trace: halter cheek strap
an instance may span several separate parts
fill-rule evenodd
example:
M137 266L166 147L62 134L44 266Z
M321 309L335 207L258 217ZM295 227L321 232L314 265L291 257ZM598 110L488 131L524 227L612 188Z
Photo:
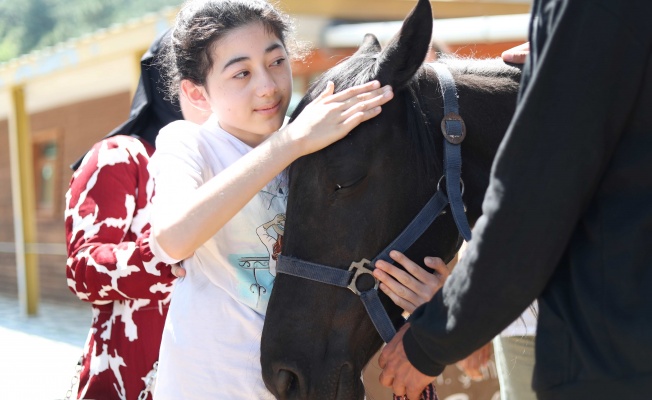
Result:
M461 154L460 145L466 134L464 123L458 114L459 110L455 83L449 70L443 64L427 64L434 68L438 76L444 100L444 118L442 122L442 132L445 138L444 172L446 183L446 191L441 190L439 184L435 194L401 233L381 252L371 262L366 259L351 264L348 270L305 261L280 254L277 263L277 272L349 289L359 296L382 340L387 343L395 336L396 330L380 300L378 292L379 282L372 274L376 261L381 260L393 263L389 255L390 250L407 251L443 211L449 205L460 234L467 240L472 238L462 199L461 162Z
M454 219L461 235L466 241L471 241L471 233L462 198L461 183L461 170L462 162L460 145L466 136L466 128L463 120L459 114L458 95L454 79L450 71L444 64L431 63L427 66L432 67L437 75L442 93L444 106L444 117L441 123L441 129L445 139L444 144L444 158L446 189Z

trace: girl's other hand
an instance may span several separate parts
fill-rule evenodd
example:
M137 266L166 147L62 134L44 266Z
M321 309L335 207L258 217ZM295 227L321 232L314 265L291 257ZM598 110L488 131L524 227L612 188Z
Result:
M480 381L484 378L484 374L483 370L486 369L487 364L491 356L492 348L492 343L490 342L478 349L466 358L456 363L457 366L470 378L475 381Z
M529 46L529 42L527 42L522 44L504 51L501 56L504 62L516 64L524 64L530 51Z
M381 106L393 98L393 92L391 86L380 87L379 81L371 81L371 82L350 88L338 93L334 93L334 86L333 82L328 82L325 90L307 106L301 113L287 128L291 138L301 144L302 156L319 150L344 137L359 124L376 116L381 112Z
M185 277L186 273L185 269L178 263L176 264L171 265L171 271L174 276L178 278Z
M376 262L373 274L380 282L379 288L392 299L393 302L410 314L418 307L431 299L443 285L450 273L446 265L440 258L432 257L425 257L424 262L427 267L434 270L434 274L429 272L398 251L390 251L390 257L404 267L405 271L387 262L380 260Z

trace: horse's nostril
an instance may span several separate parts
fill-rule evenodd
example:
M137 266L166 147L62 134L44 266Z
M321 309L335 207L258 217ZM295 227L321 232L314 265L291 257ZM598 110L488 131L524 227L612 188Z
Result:
M290 394L298 392L299 381L295 373L285 369L279 370L276 382L276 388L281 398L288 398Z
M355 379L354 369L352 363L346 362L341 366L340 371L337 392L335 398L338 399L360 399L364 398L364 387L356 388L356 381L358 381L358 386L362 386L358 379Z

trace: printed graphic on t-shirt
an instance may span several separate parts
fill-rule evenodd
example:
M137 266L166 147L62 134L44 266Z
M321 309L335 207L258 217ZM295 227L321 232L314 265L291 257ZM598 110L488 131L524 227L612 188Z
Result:
M266 305L269 297L276 273L276 261L280 252L282 241L285 218L285 214L277 214L273 219L261 225L256 229L256 233L260 239L264 253L247 255L240 255L236 257L234 265L238 266L238 281L244 283L243 287L247 289L249 293L241 293L244 298L255 298L255 303L249 305L256 309L266 309Z
M257 228L256 233L261 241L266 247L268 254L268 260L269 270L272 275L276 277L276 263L281 250L282 241L286 216L283 214L277 214L274 219L265 223Z
M266 309L276 273L276 263L281 250L286 216L284 212L280 212L270 220L264 222L256 228L255 233L260 241L261 253L251 254L237 254L230 257L231 264L237 267L237 280L241 283L239 293L242 299L250 299L249 306L264 313ZM271 182L264 190L260 191L258 196L266 210L285 210L287 199L287 180L281 177Z
M287 189L288 183L286 174L282 173L271 182L262 190L258 194L262 200L264 208L268 210L272 209L275 206L281 205L284 211L287 203Z
M238 281L243 283L243 287L247 289L249 293L242 293L244 298L256 298L250 306L255 309L258 309L265 305L269 297L273 283L274 277L269 271L269 257L264 255L253 255L251 256L242 256L237 259L237 264L240 268L238 271Z

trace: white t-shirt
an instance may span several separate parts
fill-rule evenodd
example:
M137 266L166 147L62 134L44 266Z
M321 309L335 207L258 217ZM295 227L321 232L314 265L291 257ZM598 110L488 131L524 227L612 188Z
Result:
M163 334L155 392L155 400L203 399L274 399L262 382L260 362L260 339L266 310L274 279L269 270L271 257L269 243L263 243L257 233L259 227L273 220L276 215L285 213L287 198L287 175L283 172L263 189L218 232L198 249L191 257L181 261L187 275L176 283ZM250 151L250 147L220 128L216 119L213 115L202 127L186 121L176 121L163 128L157 139L157 150L148 165L155 182L154 208L160 207L164 210L184 202L188 192L196 189ZM168 264L180 261L170 257L152 240L152 251ZM266 241L281 239L274 229L268 229Z

